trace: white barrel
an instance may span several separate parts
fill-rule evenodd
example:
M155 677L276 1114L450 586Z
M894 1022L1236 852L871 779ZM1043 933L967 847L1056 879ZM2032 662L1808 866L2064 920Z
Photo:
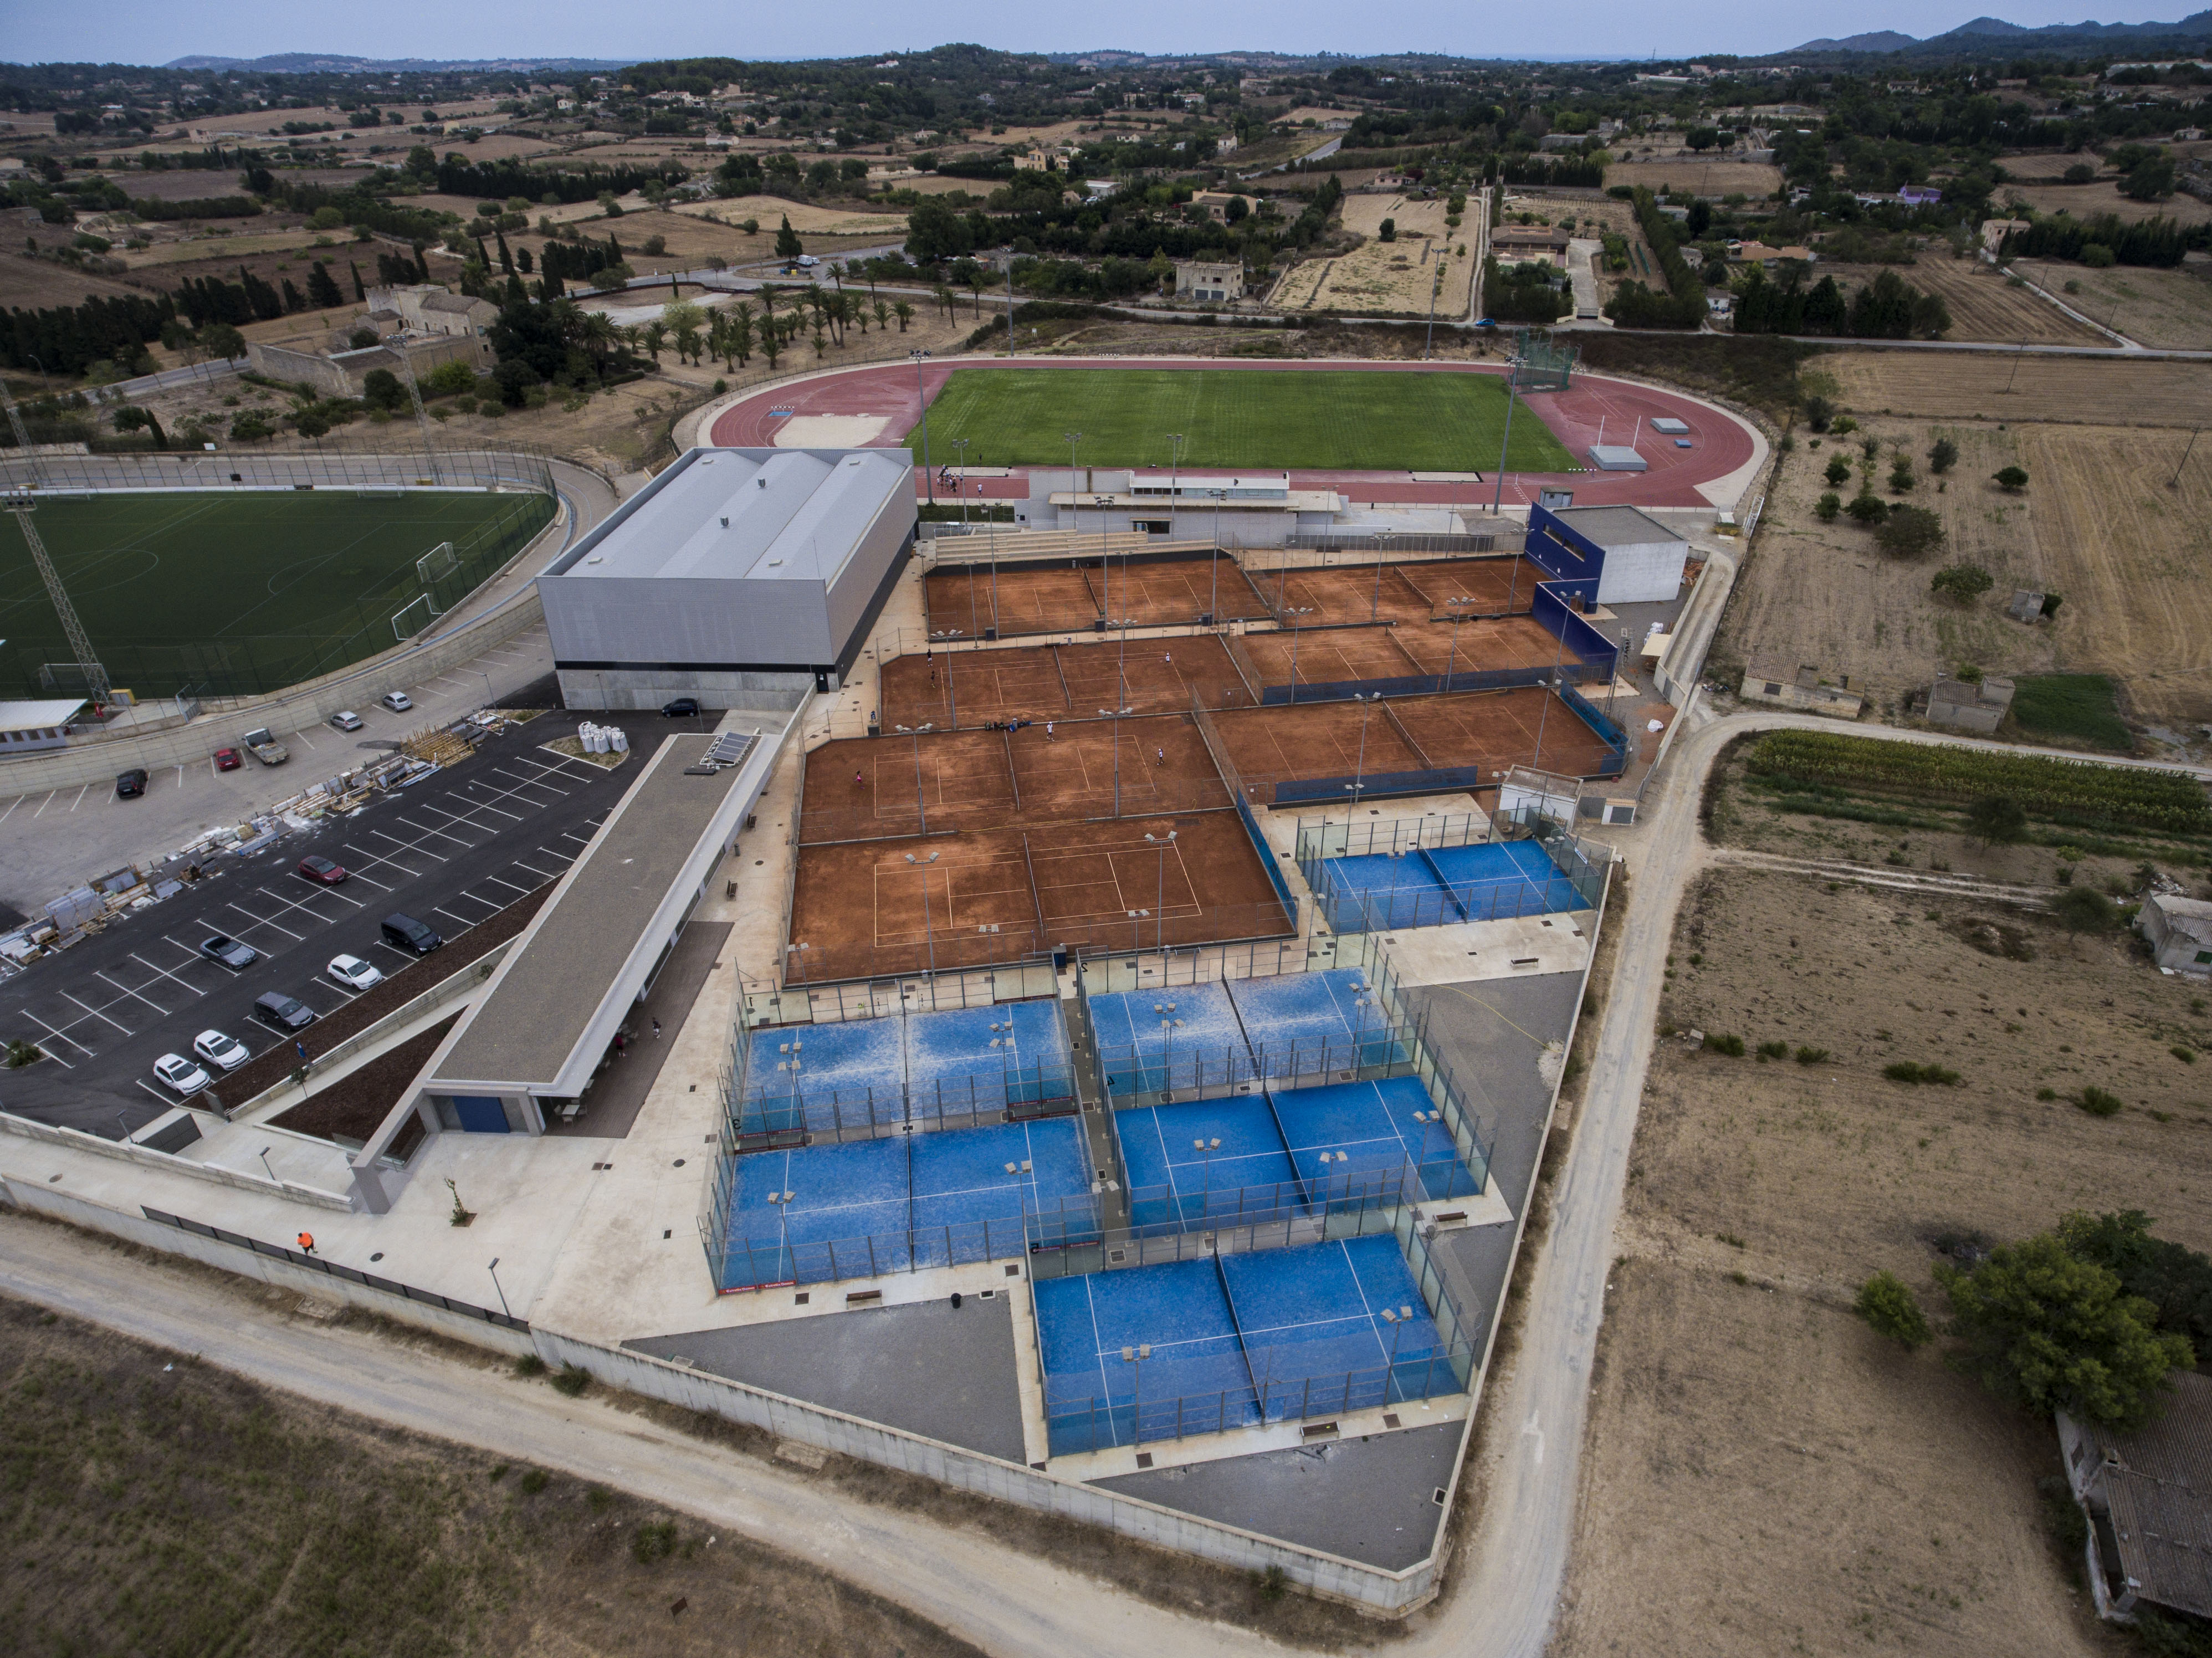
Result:
M588 726L583 728L582 735L585 747L588 753L601 754L607 752L608 745L605 733L595 726Z
M629 746L625 730L619 727L608 728L606 735L612 751L616 753L628 753Z

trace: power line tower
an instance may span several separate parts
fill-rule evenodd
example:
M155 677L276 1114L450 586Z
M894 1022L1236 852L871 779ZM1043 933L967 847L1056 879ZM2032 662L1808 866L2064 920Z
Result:
M96 705L105 705L112 699L112 687L106 670L97 658L32 519L36 502L32 489L10 488L0 494L0 506L15 517L33 562L62 624L75 660L87 677L88 694ZM13 398L0 380L0 399L3 399L15 440L36 480L39 475L23 421Z

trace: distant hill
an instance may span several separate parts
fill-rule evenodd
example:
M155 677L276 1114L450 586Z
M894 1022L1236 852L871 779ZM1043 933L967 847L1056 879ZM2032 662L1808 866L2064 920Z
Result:
M185 70L239 70L261 73L325 74L444 73L463 71L609 74L626 67L633 59L601 60L569 58L520 58L483 60L373 59L357 57L308 53L283 53L249 59L204 55L190 55L179 58L161 67Z
M1845 52L1936 54L1998 46L2009 50L2024 47L2062 49L2117 44L2136 40L2212 38L2212 10L2203 10L2172 22L2103 24L2093 21L2028 28L1992 16L1980 16L1945 33L1923 39L1890 31L1810 40L1778 57Z

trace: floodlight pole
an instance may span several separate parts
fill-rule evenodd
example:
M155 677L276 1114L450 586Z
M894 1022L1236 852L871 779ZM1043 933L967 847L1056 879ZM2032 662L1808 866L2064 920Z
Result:
M62 625L72 654L87 677L88 690L97 709L112 701L112 689L104 665L94 656L91 643L32 519L36 501L29 489L8 492L0 502L16 519L21 534ZM22 428L11 398L8 405L21 445Z
M940 854L933 851L927 858L921 860L922 893L926 933L930 966L929 970L933 978L937 967L934 954L933 927L927 881L927 870L938 859Z
M1157 946L1164 951L1164 859L1167 849L1176 841L1179 831L1170 830L1163 840L1157 839L1152 833L1147 832L1145 836L1146 841L1155 843L1158 853L1158 879L1156 891Z
M504 1295L503 1286L497 1278L496 1271L501 1258L495 1257L490 1261L488 1268L499 1294L503 1314L511 1320L512 1316L511 1309Z
M998 635L1000 622L997 609L995 532L995 508L988 508L986 520L990 556L993 624L992 633L994 640ZM983 486L979 482L975 486L980 507Z
M1521 359L1510 356L1506 361L1507 374L1508 406L1498 474L1495 483L1493 500L1493 515L1501 511L1503 481L1505 472L1515 400L1515 381Z
M1171 541L1175 537L1176 508L1178 498L1179 459L1181 449L1186 440L1184 434L1169 434L1168 438L1171 446L1170 518L1169 537Z
M917 795L917 805L921 834L927 835L926 800L919 751L919 732L913 738Z
M1071 453L1071 474L1070 482L1071 518L1076 513L1075 497L1079 487L1077 477L1077 451L1084 435L1079 432L1064 433L1064 440L1069 444Z
M951 440L952 445L958 452L959 483L957 490L962 506L962 523L964 528L968 524L966 495L965 453L971 440L965 437Z
M932 354L927 349L916 349L909 351L908 355L915 366L918 398L921 403L921 426L922 440L927 499L929 505L934 507L933 474L931 469L927 428L927 402L923 387L922 364Z
M1358 805L1364 788L1364 752L1369 722L1374 705L1382 700L1379 693L1364 695L1354 692L1354 699L1363 702L1363 722L1356 762L1354 784L1350 786L1354 808Z
M398 352L409 393L434 483L442 483L428 423L427 416L412 367L403 342Z

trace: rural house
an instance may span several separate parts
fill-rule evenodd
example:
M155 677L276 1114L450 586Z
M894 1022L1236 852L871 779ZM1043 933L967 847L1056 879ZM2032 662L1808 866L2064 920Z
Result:
M2155 1420L2125 1435L2057 1413L2056 1424L2069 1485L2091 1522L2084 1564L2100 1616L2125 1619L2142 1601L2200 1617L2212 1616L2212 1555L2202 1540L2212 1534L2212 1378L2178 1370L2167 1378L2175 1390Z
M2137 927L2152 947L2156 964L2162 969L2193 975L2212 975L2212 902L2156 892L2145 902L2137 917Z

